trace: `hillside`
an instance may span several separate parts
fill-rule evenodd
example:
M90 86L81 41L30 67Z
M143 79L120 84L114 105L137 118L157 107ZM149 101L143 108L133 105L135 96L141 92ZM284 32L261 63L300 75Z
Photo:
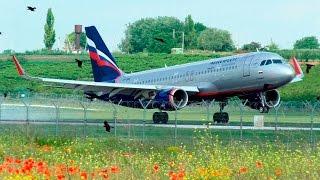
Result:
M54 56L46 55L39 56L35 55L19 55L18 57L24 67L28 73L37 76L68 79L81 80L92 80L91 65L87 55L58 55ZM127 73L162 67L185 63L207 59L221 56L221 54L195 55L180 55L158 54L146 54L124 55L118 54L116 57L119 67ZM47 87L35 82L26 81L19 77L16 72L10 56L0 55L0 92L30 92L28 91L47 93L75 93L69 90ZM282 99L287 101L306 100L313 100L318 96L320 96L320 65L311 70L311 72L305 76L304 81L297 83L288 85L280 89L281 93ZM78 68L74 60L76 58L84 60L83 69Z

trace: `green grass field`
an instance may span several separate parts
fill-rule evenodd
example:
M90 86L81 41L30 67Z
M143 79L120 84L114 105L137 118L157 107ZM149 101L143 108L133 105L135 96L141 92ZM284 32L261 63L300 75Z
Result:
M58 55L54 56L46 55L19 55L18 57L28 73L37 76L42 76L47 77L80 80L92 80L91 67L90 62L87 55ZM218 57L222 54L190 55L180 55L158 54L144 54L124 55L118 54L116 57L118 61L119 67L127 73L162 67L191 62ZM31 91L35 92L52 93L74 93L72 91L44 86L38 83L32 82L28 82L18 77L13 65L9 56L0 55L0 91L5 92L27 92ZM320 67L318 66L311 70L310 74L307 74L302 82L291 84L280 89L282 100L287 101L315 100L320 94L320 80L319 76L320 72ZM74 62L75 57L84 61L83 69L79 69Z
M176 142L172 137L173 129L147 129L144 142L137 129L136 134L128 135L126 129L117 129L118 136L114 137L114 133L107 133L92 127L87 129L89 137L84 137L82 133L83 127L74 128L66 126L61 129L60 136L55 137L48 132L54 132L54 127L47 126L41 127L31 126L26 134L26 126L1 126L0 147L0 179L7 179L318 179L320 175L319 168L320 157L319 153L320 147L314 142L311 147L308 132L277 132L243 131L244 141L239 140L240 135L238 131L179 130ZM51 127L52 131L46 130L42 131L41 128L47 129ZM314 139L319 138L319 134L315 134ZM95 132L95 138L92 138L91 134Z

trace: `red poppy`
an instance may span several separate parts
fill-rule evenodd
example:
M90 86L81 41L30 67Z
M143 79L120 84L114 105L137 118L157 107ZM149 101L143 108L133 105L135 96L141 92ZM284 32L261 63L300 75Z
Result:
M156 163L153 167L153 171L154 173L158 173L160 169L159 165L157 164Z
M263 168L263 165L261 161L256 161L256 168L260 169Z
M80 176L82 180L87 180L88 178L87 172L84 171L80 173Z
M111 173L112 173L116 174L120 172L120 168L117 166L111 166Z
M239 172L239 174L246 174L248 172L248 168L246 167L240 167Z

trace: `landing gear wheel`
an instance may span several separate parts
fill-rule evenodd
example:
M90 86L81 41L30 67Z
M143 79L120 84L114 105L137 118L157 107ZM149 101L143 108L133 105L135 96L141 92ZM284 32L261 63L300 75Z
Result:
M158 124L160 123L167 124L169 117L168 118L168 113L166 112L155 112L153 115L153 120L154 124Z
M223 123L225 124L229 122L229 117L228 113L224 112L218 112L220 113L215 113L213 116L214 123Z

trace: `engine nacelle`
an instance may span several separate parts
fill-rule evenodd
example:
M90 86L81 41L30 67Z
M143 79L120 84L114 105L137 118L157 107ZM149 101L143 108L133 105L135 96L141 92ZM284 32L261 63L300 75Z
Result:
M243 103L245 103L245 105L253 109L256 109L263 113L267 113L271 107L272 108L278 106L280 102L280 95L278 91L276 90L271 90L265 92L245 97L244 99L243 97Z
M157 108L165 110L174 110L183 108L187 105L188 101L188 96L187 92L181 89L177 89L173 88L174 89L170 89L159 91L156 95L153 101L153 105L152 103L153 108Z
M279 94L278 90L269 90L271 91L267 91L263 93L263 99L265 106L270 107L268 108L272 108L278 106L280 102L280 92Z

